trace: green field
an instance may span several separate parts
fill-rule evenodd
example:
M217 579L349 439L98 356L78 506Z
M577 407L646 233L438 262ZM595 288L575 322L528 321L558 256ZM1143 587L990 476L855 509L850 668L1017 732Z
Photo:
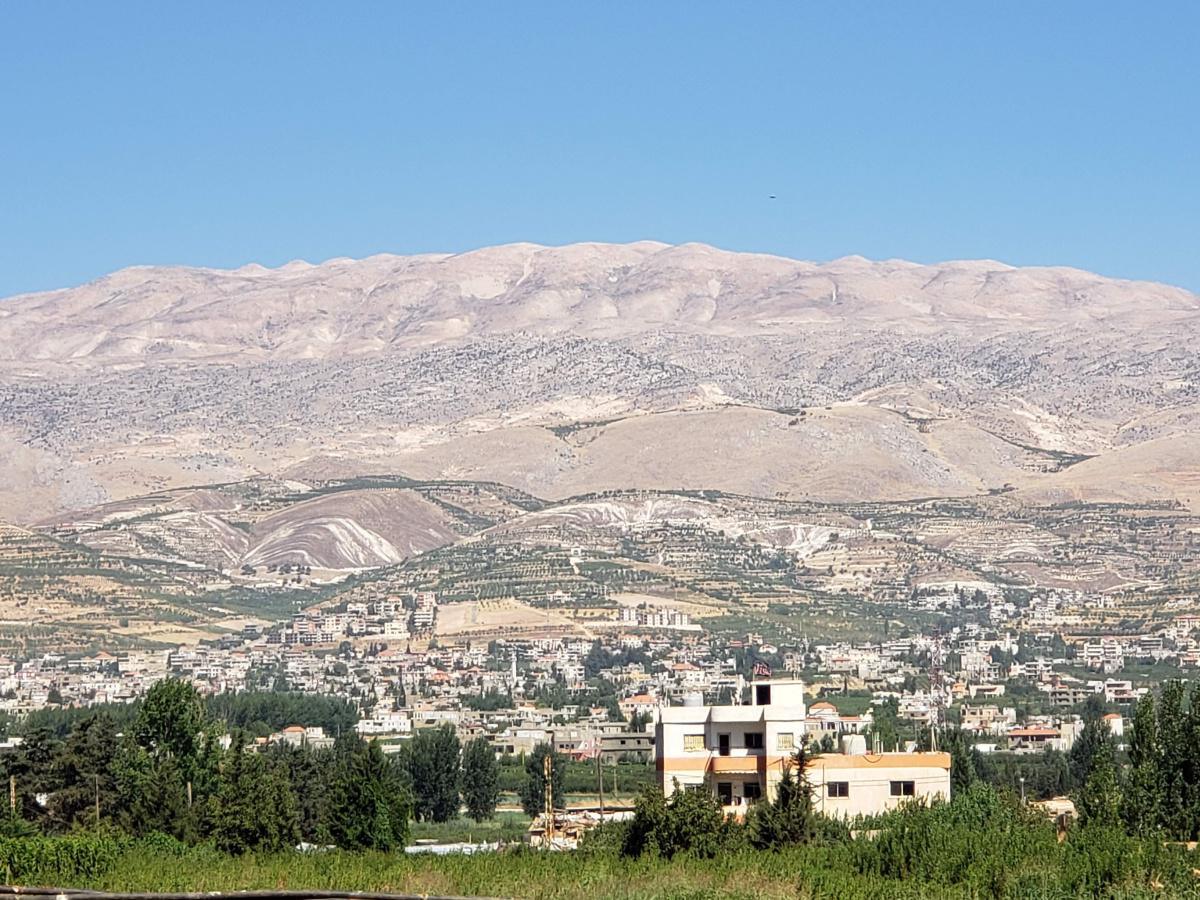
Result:
M160 836L135 841L117 836L0 839L0 864L6 883L120 891L205 892L262 889L380 891L410 894L593 900L597 898L829 898L835 900L914 900L918 898L1026 898L1044 900L1090 897L1118 900L1200 896L1195 853L1156 839L1134 839L1111 827L1074 827L1060 844L1051 822L1024 814L1009 802L987 802L974 800L897 815L869 834L845 838L826 838L777 850L756 850L741 842L713 855L684 852L667 859L651 853L629 858L605 834L574 853L548 853L518 847L505 852L443 857L375 852L330 852L226 855L205 844L190 847ZM517 822L503 820L492 826L497 834ZM448 835L462 822L441 832Z

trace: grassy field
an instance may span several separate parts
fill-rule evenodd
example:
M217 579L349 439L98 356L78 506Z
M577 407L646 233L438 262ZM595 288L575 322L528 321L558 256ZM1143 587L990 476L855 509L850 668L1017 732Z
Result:
M590 833L578 851L558 853L533 850L521 843L500 852L445 856L405 853L331 851L233 855L217 851L215 842L189 845L159 834L136 839L116 833L0 838L0 876L9 884L143 892L230 892L255 889L283 890L380 891L406 894L577 900L604 898L800 898L804 900L910 900L917 898L1030 900L1200 898L1200 856L1158 835L1134 836L1114 821L1076 824L1060 833L1052 821L1011 794L977 783L947 803L909 804L870 821L847 824L815 817L782 821L773 809L746 826L722 819L719 810L696 800L657 807L649 800L640 819L625 825L614 823ZM417 826L412 837L440 840L463 836L461 829L480 827L458 822L440 826ZM495 838L524 824L518 816L503 816L487 827Z
M359 890L431 895L532 898L558 900L702 898L802 898L806 900L886 900L1008 898L1047 900L1088 897L1134 900L1173 897L1200 897L1192 853L1133 841L1111 833L1078 834L1060 846L1048 826L1031 829L1022 827L1000 840L979 840L980 835L911 834L909 851L876 840L791 848L779 852L736 850L706 860L683 854L669 860L651 856L627 859L608 848L561 854L518 849L510 852L444 857L422 855L334 852L303 854L227 856L205 846L187 848L165 840L127 844L115 852L74 839L81 846L68 852L72 839L44 841L36 849L0 841L0 866L8 883L124 891L208 892L259 889Z
M181 891L198 892L261 889L312 889L384 891L410 894L586 900L609 897L642 900L653 898L837 898L841 900L896 898L962 898L982 895L920 883L845 872L821 859L821 852L800 850L781 853L746 852L708 860L681 857L668 861L651 858L623 859L616 856L526 852L445 857L340 853L303 855L231 857L194 850L174 859L134 851L121 856L108 871L70 886L119 891ZM1066 897L1071 895L1047 893L1029 896Z

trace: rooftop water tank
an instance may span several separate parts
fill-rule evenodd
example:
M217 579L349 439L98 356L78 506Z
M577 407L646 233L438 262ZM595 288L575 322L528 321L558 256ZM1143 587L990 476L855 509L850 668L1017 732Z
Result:
M865 736L858 734L846 734L841 737L841 746L843 755L860 755L866 753L866 741Z

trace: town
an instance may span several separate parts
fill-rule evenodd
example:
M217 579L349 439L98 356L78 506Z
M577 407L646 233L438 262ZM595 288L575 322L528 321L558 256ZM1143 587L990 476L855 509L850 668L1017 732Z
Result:
M1200 615L1183 612L1140 634L1086 632L1089 611L1105 609L1105 597L1061 590L1036 591L1020 606L986 585L960 584L912 592L910 610L955 610L966 620L961 625L858 641L711 632L679 610L645 604L612 608L610 618L591 616L589 634L580 635L576 621L534 617L527 625L489 625L476 603L440 603L436 593L424 590L382 595L383 585L373 583L275 624L177 648L68 656L46 652L25 660L0 660L0 709L13 721L39 710L133 702L163 678L186 679L205 696L265 689L344 698L357 712L356 732L393 752L422 729L449 725L463 742L484 737L497 757L523 756L546 744L569 759L657 763L666 790L674 776L666 763L693 738L673 733L689 709L755 709L754 685L766 674L795 685L787 723L769 746L782 752L806 741L825 753L847 748L910 755L950 729L961 731L977 753L1024 757L1069 752L1090 714L1101 715L1118 743L1134 705L1157 678L1185 675L1200 663ZM259 740L325 746L335 738L311 722L295 722ZM730 804L753 801L768 787L755 775L753 784L722 780L716 787ZM571 598L558 590L545 598L546 609L569 605ZM443 628L467 615L476 628ZM1048 794L1067 787L1047 782L1038 789Z

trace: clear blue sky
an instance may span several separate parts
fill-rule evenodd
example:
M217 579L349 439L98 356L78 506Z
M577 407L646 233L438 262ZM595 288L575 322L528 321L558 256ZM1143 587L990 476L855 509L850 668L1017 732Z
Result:
M822 259L852 254L920 260L987 256L1019 264L1061 264L1200 287L1200 2L831 3L561 2L326 3L12 2L0 7L0 295L74 284L131 263L176 263L225 266L383 252L456 251L500 242L659 239Z

